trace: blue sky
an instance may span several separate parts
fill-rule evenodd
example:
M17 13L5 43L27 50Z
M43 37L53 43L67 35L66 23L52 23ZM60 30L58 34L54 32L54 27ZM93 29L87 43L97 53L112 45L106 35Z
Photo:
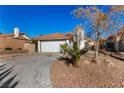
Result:
M75 26L80 23L79 20L75 19L71 14L71 11L79 6L0 6L0 32L5 33L12 33L14 27L19 27L21 31L28 34L28 35L33 37L38 35L40 34L44 34L59 33L57 32L62 33L72 31Z
M71 11L76 8L77 8L81 7L76 5L74 6L46 6L40 5L42 6L0 6L0 32L5 33L12 33L14 27L19 27L21 32L23 32L32 37L35 37L41 34L61 33L69 32L73 30L73 29L76 25L80 24L80 21L73 17L73 15L71 15ZM108 9L104 6L99 6L99 8L103 7L103 11L104 10ZM82 6L85 7L87 6Z

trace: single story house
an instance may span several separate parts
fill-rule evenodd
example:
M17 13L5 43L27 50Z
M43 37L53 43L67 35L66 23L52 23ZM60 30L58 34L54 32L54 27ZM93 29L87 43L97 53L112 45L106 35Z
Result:
M60 52L60 45L66 43L64 42L68 43L71 43L73 36L72 38L72 34L68 33L67 34L55 33L56 34L43 35L36 38L34 39L38 40L38 52Z
M124 28L120 29L119 31L116 31L118 32L107 37L104 41L104 43L103 43L106 49L111 51L124 52Z
M117 51L124 52L124 28L123 31L119 31L116 35L115 42L114 48L115 46L115 51Z
M79 41L80 42L79 46L81 50L82 49L85 47L85 42L88 42L90 46L94 45L94 44L93 40L91 40L85 37L84 35L84 31L80 25L79 25L75 27L73 32L66 33L62 34L63 33L58 33L46 35L42 35L35 38L34 39L38 41L37 46L38 46L37 49L38 47L38 52L60 52L60 45L65 43L72 44L74 40L75 41Z

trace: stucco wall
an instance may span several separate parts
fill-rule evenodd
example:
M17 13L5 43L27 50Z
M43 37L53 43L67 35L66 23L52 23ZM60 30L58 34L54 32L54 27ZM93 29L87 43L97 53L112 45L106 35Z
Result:
M35 44L33 44L25 43L24 45L26 50L27 48L28 52L35 52Z
M121 41L120 44L120 51L123 51L124 53L124 41Z
M12 39L1 37L0 38L0 51L2 51L6 48L9 47L13 49L14 50L20 49L18 48L24 49L24 45L25 41L23 40Z

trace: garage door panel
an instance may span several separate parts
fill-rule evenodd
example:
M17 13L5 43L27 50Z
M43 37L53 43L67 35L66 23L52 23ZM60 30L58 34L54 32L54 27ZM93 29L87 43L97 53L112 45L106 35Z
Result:
M41 51L44 52L59 52L60 50L60 44L64 44L66 42L64 41L43 41L45 42L41 42Z

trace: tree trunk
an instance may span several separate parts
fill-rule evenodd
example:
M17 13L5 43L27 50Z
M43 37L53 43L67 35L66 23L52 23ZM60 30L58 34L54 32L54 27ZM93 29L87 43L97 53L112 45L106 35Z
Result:
M96 60L98 55L99 47L99 36L100 34L97 30L96 32L96 43L95 52L94 59Z
M94 59L96 60L98 55L99 47L99 39L96 43L95 52Z

